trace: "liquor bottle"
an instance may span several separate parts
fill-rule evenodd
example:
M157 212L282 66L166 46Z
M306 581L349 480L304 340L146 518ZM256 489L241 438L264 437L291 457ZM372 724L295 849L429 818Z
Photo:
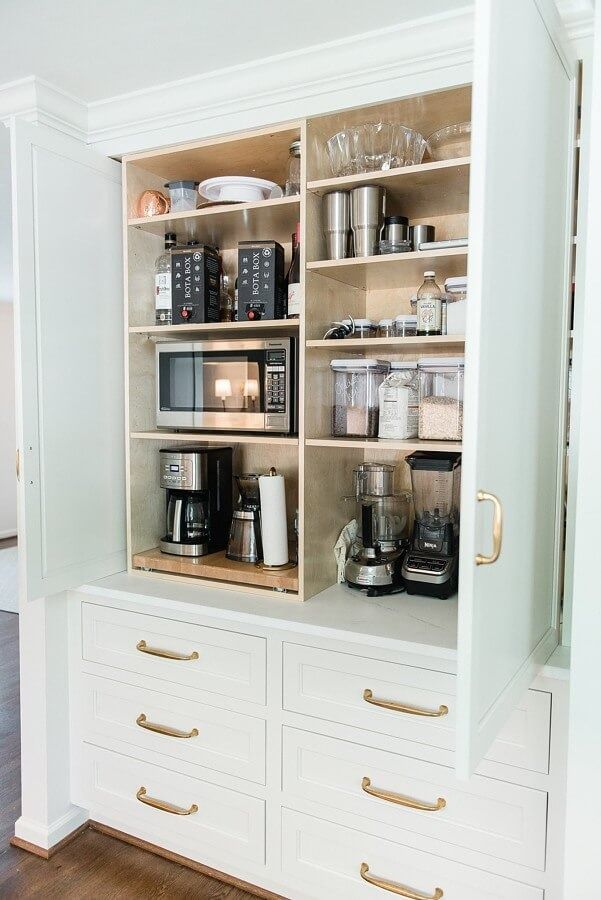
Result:
M220 322L230 322L234 320L234 305L230 290L229 277L224 274L222 269L221 274L220 299Z
M421 336L442 335L442 298L441 291L435 280L435 271L425 271L424 276L424 281L417 293L417 335Z
M292 258L287 277L288 305L287 318L299 318L303 304L302 299L300 276L300 258L301 254L300 239L300 223L297 223L295 234L292 237Z
M171 251L176 245L176 235L168 232L165 236L164 251L160 254L155 263L155 324L160 325L172 325L171 261Z
M234 300L233 317L233 321L239 321L238 312L239 305L238 300L238 276L235 280L234 291Z

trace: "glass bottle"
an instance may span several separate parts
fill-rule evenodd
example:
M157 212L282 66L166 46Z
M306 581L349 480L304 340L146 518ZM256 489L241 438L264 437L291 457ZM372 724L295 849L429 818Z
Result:
M424 281L417 293L417 335L421 336L442 335L442 293L435 280L435 271L425 271L424 276Z
M234 321L238 321L238 310L239 306L238 299L238 277L236 277L234 287L234 295L233 318Z
M300 258L301 254L300 239L300 223L298 223L295 232L292 236L292 258L289 270L287 276L287 285L288 299L287 318L292 319L299 318L302 305L302 299L300 277Z
M291 196L300 194L300 168L301 144L300 140L296 140L291 143L289 150L289 155L287 177L285 187L285 196Z
M171 251L176 245L176 235L168 232L165 236L164 250L157 258L155 264L155 325L172 325L171 261Z
M220 321L225 322L230 322L234 320L234 302L230 292L229 277L222 272L221 278L220 295Z

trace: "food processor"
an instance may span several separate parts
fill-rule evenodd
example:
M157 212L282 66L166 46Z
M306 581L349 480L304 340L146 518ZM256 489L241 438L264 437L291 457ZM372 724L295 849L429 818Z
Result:
M402 566L402 576L408 593L443 598L447 598L456 591L458 582L459 504L461 461L461 453L418 451L405 458L411 472L415 520L411 547L405 556Z
M354 470L355 482L355 496L346 499L354 502L356 509L355 517L358 524L357 537L345 566L345 579L349 586L367 592L368 596L377 596L404 591L401 573L402 560L408 545L410 530L411 494L407 492L395 493L393 486L394 466L388 464L364 463Z

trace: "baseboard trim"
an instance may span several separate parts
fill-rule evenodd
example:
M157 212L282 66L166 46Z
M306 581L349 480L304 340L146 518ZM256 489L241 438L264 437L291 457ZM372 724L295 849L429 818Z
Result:
M173 862L184 866L216 880L230 885L265 900L287 900L283 896L264 889L233 876L207 866L141 839L95 821L91 819L88 824L90 828Z
M70 843L89 827L89 822L85 822L53 846L47 849L34 844L15 835L10 840L11 845L18 848L45 859L49 859L56 853Z

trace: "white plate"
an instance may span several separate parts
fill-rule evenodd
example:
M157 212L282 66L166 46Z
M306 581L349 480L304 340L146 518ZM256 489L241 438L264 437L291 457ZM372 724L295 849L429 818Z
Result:
M277 184L263 179L241 176L222 176L205 180L200 184L198 189L201 196L212 201L223 201L246 202L261 201L267 199L279 198L283 196L283 191Z

